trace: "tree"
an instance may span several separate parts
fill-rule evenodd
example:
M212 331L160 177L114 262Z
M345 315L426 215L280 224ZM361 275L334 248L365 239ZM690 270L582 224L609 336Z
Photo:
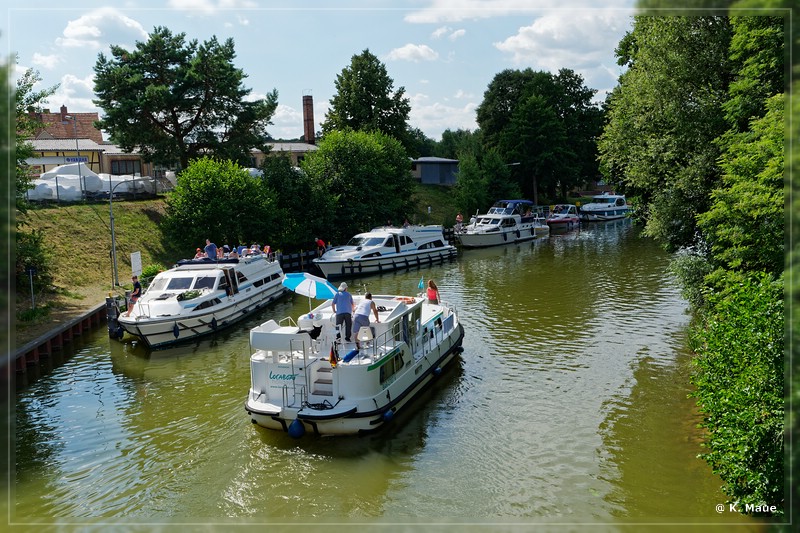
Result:
M335 80L336 94L330 99L330 107L322 124L323 135L336 130L349 130L372 132L382 132L397 139L411 153L413 149L413 144L409 136L409 131L407 123L410 112L410 104L403 87L393 90L393 81L378 58L365 49L361 54L352 57L350 66L343 69Z
M26 159L33 157L33 148L29 141L39 131L43 128L43 123L36 118L35 111L41 110L47 99L57 91L58 85L40 90L35 90L35 86L42 81L40 74L32 69L27 69L21 77L16 81L16 90L14 94L16 123L15 165L16 181L16 208L19 213L23 213L27 210L26 192L30 187L31 174Z
M193 161L181 174L175 188L168 196L164 229L165 236L174 242L192 250L209 238L219 245L255 242L268 244L275 238L277 223L274 199L261 178L251 176L247 170L230 161L222 161L204 157Z
M332 197L324 187L323 181L313 179L300 168L293 167L289 157L274 155L264 159L261 168L266 186L270 190L275 202L275 219L281 222L273 230L274 248L289 249L310 249L314 237L328 234L329 223L333 216L335 205Z
M767 106L768 112L764 117L753 120L749 131L729 134L720 140L720 144L727 145L727 149L722 155L721 162L724 173L721 186L711 193L711 208L698 216L698 225L710 246L713 265L725 271L766 272L776 278L784 271L785 230L784 189L784 94L779 94L769 99Z
M455 200L457 205L463 212L468 213L485 212L488 206L487 190L485 178L480 168L476 155L468 152L462 154L459 160L459 167L457 183L455 187Z
M631 33L622 40L616 52L620 63L628 67L608 102L608 120L599 142L601 165L609 181L624 188L630 194L639 196L643 206L640 213L646 221L645 233L660 239L670 251L695 243L697 232L695 216L709 209L709 192L719 183L720 173L717 161L721 151L713 141L728 129L721 106L725 100L731 75L728 51L732 32L729 19L722 17L665 17L637 16Z
M174 35L165 27L156 27L146 42L137 42L134 51L111 45L111 59L100 53L94 68L96 103L105 113L96 126L108 131L112 140L126 150L138 149L145 160L168 166L178 165L185 169L190 159L209 153L247 166L250 161L250 150L256 148L268 152L266 128L277 106L278 93L274 89L263 100L245 101L251 90L243 87L245 73L232 65L235 55L233 39L221 43L214 37L200 45L196 40L186 42L184 33Z
M17 81L14 96L16 121L15 126L15 198L16 202L15 255L15 276L16 286L22 291L26 291L30 285L27 272L29 268L35 268L37 273L34 279L34 290L49 289L52 283L52 258L49 250L45 247L43 234L39 231L25 231L24 226L24 216L27 211L26 191L31 187L31 172L26 160L33 156L33 148L29 141L44 125L36 117L35 113L57 89L58 85L35 91L35 87L42 79L37 71L28 69ZM4 67L3 72L8 73Z
M317 150L308 154L301 163L301 168L314 180L321 181L331 201L337 206L331 219L327 221L327 240L334 242L346 241L355 234L383 224L388 220L402 221L412 210L413 179L410 172L410 163L404 149L396 139L380 132L346 131L331 131L323 138Z
M470 153L477 156L482 150L482 137L480 129L473 132L469 130L459 129L455 131L447 129L442 133L442 137L435 150L434 155L445 158L454 159L459 159L463 154Z
M496 147L507 163L520 163L514 173L521 189L538 201L539 186L543 188L552 199L560 189L562 197L573 187L597 174L595 140L600 131L602 112L591 101L596 91L585 87L581 76L568 69L562 69L557 75L527 70L505 70L496 75L484 94L484 98L477 110L477 119L482 131L485 148Z

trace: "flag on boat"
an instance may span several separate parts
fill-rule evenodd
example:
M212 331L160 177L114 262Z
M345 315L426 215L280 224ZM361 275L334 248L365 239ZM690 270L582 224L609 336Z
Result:
M419 282L418 284L418 288L420 289L424 289L424 277L425 276L421 277Z

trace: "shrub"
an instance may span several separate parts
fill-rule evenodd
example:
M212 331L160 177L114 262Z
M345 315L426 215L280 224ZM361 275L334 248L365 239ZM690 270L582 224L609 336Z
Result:
M699 324L692 329L691 336L697 356L694 360L697 370L692 379L697 388L695 395L703 415L702 425L708 432L705 447L709 450L701 455L724 481L723 490L742 512L747 513L747 505L778 507L775 516L783 516L784 490L783 443L784 405L784 307L782 282L762 273L744 277L731 277L726 290L710 297Z

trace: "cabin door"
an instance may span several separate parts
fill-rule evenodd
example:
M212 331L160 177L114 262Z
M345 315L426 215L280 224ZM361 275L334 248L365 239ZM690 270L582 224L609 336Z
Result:
M229 296L233 296L239 292L238 287L238 280L234 268L230 267L225 267L223 270L227 287L226 291Z
M394 234L392 236L396 252L400 253L399 252L401 251L400 247L400 243L398 235Z

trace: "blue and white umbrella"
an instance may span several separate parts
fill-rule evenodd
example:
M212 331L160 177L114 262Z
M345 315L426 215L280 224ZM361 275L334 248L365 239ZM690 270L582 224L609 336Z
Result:
M334 297L338 290L329 282L325 279L306 273L286 273L281 283L295 293L309 297L309 307L311 309L310 298L323 299L329 299Z

